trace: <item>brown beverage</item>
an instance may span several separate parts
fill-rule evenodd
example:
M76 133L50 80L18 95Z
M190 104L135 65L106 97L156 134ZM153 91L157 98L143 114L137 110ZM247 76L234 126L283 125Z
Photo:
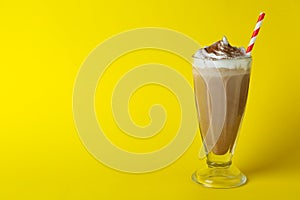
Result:
M200 124L201 132L203 133L202 137L205 138L206 146L211 146L214 153L218 155L222 155L225 154L233 149L240 124L241 118L242 118L246 102L248 89L249 79L249 70L229 69L222 68L220 69L202 69L201 75L198 71L198 69L194 69L193 75L194 75L195 94L196 96L198 109L200 114L198 119ZM216 142L216 137L211 137L207 136L208 131L211 121L212 105L210 93L209 91L219 91L225 89L226 106L227 110L225 116L224 124L221 132ZM215 84L220 78L224 85ZM217 117L223 117L222 116L215 116Z
M208 47L199 50L194 56L193 74L194 78L194 86L196 101L198 112L198 118L202 137L207 153L213 152L216 155L224 155L228 153L232 154L244 111L247 98L250 73L251 58L247 57L243 48L232 47L224 36L223 40L219 41Z

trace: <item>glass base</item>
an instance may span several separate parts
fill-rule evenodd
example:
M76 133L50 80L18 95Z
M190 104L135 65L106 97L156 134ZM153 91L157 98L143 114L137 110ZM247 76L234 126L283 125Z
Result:
M200 184L206 187L213 188L231 188L240 186L246 183L247 179L245 175L242 172L241 174L240 170L236 167L232 165L231 166L225 167L209 167L202 169L196 171L192 176L192 178L195 182Z

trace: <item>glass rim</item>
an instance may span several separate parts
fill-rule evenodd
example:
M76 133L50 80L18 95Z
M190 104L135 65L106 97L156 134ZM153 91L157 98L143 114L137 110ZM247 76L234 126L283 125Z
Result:
M238 57L226 59L212 59L204 58L200 58L194 55L192 55L192 58L197 60L201 60L211 62L222 62L226 61L224 62L237 61L244 61L242 60L248 61L252 61L252 57L251 55L246 57Z

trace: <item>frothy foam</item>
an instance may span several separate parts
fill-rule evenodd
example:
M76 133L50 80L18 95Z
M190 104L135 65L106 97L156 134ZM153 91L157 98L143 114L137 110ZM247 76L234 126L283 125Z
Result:
M242 69L246 70L250 69L251 63L252 62L251 57L236 59L232 59L214 60L208 60L195 57L194 56L193 66L197 68L217 68L236 69Z

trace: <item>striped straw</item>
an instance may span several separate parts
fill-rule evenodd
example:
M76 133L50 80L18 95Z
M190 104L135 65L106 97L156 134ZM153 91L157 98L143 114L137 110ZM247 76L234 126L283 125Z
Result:
M247 48L246 53L249 57L250 56L255 42L261 26L265 15L265 13L261 12L257 21L256 25L252 34L252 36L249 44Z

